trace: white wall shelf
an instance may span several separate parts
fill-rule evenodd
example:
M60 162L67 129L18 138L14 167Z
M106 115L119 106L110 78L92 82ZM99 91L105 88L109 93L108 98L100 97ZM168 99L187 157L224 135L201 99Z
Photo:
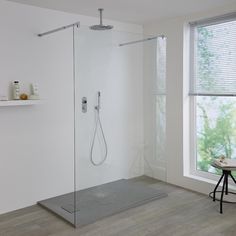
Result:
M0 101L0 107L15 106L20 106L35 105L42 104L42 101L40 100L10 100L8 101Z

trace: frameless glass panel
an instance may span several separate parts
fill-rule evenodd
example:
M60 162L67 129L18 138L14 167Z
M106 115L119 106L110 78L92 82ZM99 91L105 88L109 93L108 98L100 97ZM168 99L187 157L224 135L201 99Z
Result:
M165 156L166 150L165 151L166 129L166 38L161 38L161 37L154 40L144 43L144 138L145 146L144 150L145 172L148 175L161 180L166 181L166 160Z
M150 51L145 52L145 48L150 42L132 44L120 47L119 44L142 39L144 35L114 31L94 31L82 26L75 34L75 124L75 201L71 211L74 215L75 225L82 226L108 216L141 204L151 199L164 197L165 194L155 189L148 187L149 181L140 176L147 175L153 177L162 176L163 181L165 175L163 143L165 139L164 135L165 123L165 94L156 93L164 90L163 73L158 71L162 66L162 49L155 38L154 47L150 47ZM148 75L155 84L150 86L153 88L158 85L156 89L151 91L151 98L148 103L151 104L153 124L152 128L155 132L150 134L152 139L151 147L154 151L151 157L146 158L145 147L143 136L144 108L147 104L143 104L143 89L145 70L144 62L145 58L150 62L152 74ZM150 175L145 169L145 162L149 163L154 175ZM160 170L164 173L156 174ZM147 66L146 72L149 70Z
M40 42L43 43L42 47L46 57L53 58L58 58L53 63L45 64L48 68L50 72L50 76L57 79L57 83L53 82L54 80L48 81L48 94L50 94L51 99L47 100L48 109L54 109L48 114L54 114L50 117L43 117L43 119L49 119L51 126L47 134L47 139L41 141L48 145L47 154L42 158L45 158L49 155L55 155L50 157L55 161L48 162L48 168L51 169L50 176L44 176L44 166L41 166L41 170L42 174L41 178L44 179L45 183L41 188L51 187L51 197L46 199L42 199L37 203L40 205L74 225L74 214L71 214L67 209L68 205L73 208L74 204L74 170L73 135L74 128L73 121L73 81L72 70L73 66L72 49L72 28L48 35L40 39ZM56 135L60 142L54 143L47 140L54 140ZM70 60L64 65L65 57ZM64 91L70 91L69 95ZM63 87L65 84L67 80L66 88ZM54 154L56 150L57 155Z

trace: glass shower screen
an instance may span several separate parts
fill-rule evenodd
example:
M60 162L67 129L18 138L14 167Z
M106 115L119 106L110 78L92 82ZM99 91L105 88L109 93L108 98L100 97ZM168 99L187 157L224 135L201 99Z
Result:
M159 38L144 42L122 46L118 44L142 39L144 35L125 32L119 32L114 30L96 31L91 30L87 27L82 26L74 31L75 84L75 182L74 203L70 210L74 217L74 224L79 227L138 205L155 195L161 196L161 194L146 188L144 181L138 182L141 175L147 175L165 180L165 149L165 67L165 40ZM161 173L155 173L157 169Z
M165 156L166 124L166 39L162 37L145 36L141 34L111 30L91 30L87 27L73 24L73 37L74 75L73 79L74 115L74 173L74 191L50 198L39 202L39 204L60 216L77 227L83 226L121 212L167 196L163 188L159 183L159 180L166 181L166 160ZM63 161L73 161L66 156ZM109 230L103 225L102 230ZM72 85L69 80L67 85Z

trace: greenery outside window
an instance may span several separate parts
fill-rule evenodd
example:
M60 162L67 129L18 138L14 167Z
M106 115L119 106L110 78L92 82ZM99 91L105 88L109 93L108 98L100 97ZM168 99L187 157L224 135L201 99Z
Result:
M214 158L218 158L221 154L229 158L236 158L236 13L203 21L195 22L190 24L191 30L191 56L190 92L191 106L191 131L192 145L191 149L194 156L191 159L191 167L192 171L199 172L219 174L221 172L213 168L210 164Z

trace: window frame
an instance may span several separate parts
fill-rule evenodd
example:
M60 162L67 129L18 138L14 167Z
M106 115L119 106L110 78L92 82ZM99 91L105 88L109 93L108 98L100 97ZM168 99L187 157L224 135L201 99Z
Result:
M200 26L204 26L215 25L236 20L236 11L228 14L211 18L201 20L189 23L190 30L189 45L189 56L190 60L189 65L189 91L190 89L189 96L189 116L190 120L189 125L190 131L189 133L190 137L189 142L190 148L189 159L190 157L189 164L189 173L194 176L201 177L212 180L218 181L219 177L218 175L213 173L203 171L197 169L197 117L196 100L198 96L219 96L223 97L232 96L236 96L235 94L201 94L195 93L193 88L195 81L196 62L195 58L196 53L197 41L195 35L196 29Z

